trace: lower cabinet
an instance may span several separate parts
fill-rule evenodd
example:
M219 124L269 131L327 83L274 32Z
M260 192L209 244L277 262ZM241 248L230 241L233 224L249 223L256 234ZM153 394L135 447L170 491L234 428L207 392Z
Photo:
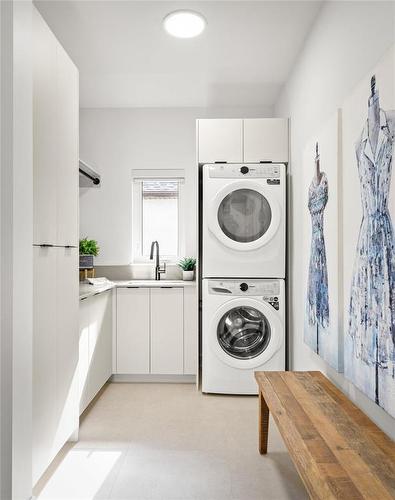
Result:
M151 342L151 368L150 372L153 374L183 374L183 288L150 288L151 302L150 306L151 326L150 332Z
M127 373L150 374L150 289L146 288L117 288L117 305L116 309L117 313L117 354L116 358L117 368L117 373L129 374Z
M192 315L185 317L187 305L191 311L196 311L196 291L194 287L187 290L180 287L155 287L151 288L117 288L116 369L117 374L196 375L197 343L197 316Z
M33 254L34 283L33 346L33 372L32 376L33 428L32 458L33 464L32 476L34 485L64 444L78 428L78 287L78 249L61 247L34 247Z
M80 323L79 346L79 409L81 414L100 390L112 374L112 289L90 297L80 301L80 308L79 313Z

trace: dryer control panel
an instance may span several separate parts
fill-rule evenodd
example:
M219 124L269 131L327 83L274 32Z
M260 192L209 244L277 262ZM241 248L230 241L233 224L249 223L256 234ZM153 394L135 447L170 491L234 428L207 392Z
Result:
M276 280L264 280L210 280L208 284L210 294L225 295L258 297L269 303L273 307L277 310L279 310L280 283Z
M279 164L214 164L206 166L209 170L209 177L212 178L238 178L236 179L245 178L278 179L279 180L281 176L281 169L285 169L285 165Z

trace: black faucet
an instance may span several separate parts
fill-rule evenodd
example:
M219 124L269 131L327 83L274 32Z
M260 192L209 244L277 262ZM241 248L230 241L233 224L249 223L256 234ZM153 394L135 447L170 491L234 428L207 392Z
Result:
M154 251L154 247L156 247L156 253L155 274L155 280L160 280L160 276L161 274L166 272L166 263L163 264L163 268L160 267L159 249L159 245L158 241L153 241L151 244L150 256L150 260L153 260Z

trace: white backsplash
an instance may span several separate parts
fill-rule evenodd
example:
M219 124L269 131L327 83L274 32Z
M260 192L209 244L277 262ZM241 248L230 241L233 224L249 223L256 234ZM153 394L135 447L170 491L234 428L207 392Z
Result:
M111 280L122 280L145 279L154 279L154 264L135 264L131 265L98 266L95 265L96 277L105 277ZM161 274L161 279L166 279L171 280L178 279L182 279L182 270L175 264L167 264L166 269L166 273Z

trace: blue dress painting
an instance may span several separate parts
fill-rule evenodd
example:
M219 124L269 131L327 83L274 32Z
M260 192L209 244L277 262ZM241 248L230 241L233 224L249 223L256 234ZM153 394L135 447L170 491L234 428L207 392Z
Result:
M329 323L328 275L324 231L324 211L328 201L328 180L325 172L320 172L319 166L318 143L316 148L316 171L309 188L308 197L308 207L311 218L311 238L310 257L308 275L307 298L307 320L309 325L314 327L316 334L314 339L311 338L309 344L320 355L320 334L321 330L327 328Z
M350 375L353 382L379 404L394 415L395 409L386 407L386 389L390 380L394 381L395 341L395 252L393 227L388 207L388 200L390 189L394 135L395 112L380 109L375 77L372 77L367 119L360 138L356 146L356 156L360 185L362 216L353 270L349 307L348 333L352 349L349 354L353 357L352 365L354 372Z

